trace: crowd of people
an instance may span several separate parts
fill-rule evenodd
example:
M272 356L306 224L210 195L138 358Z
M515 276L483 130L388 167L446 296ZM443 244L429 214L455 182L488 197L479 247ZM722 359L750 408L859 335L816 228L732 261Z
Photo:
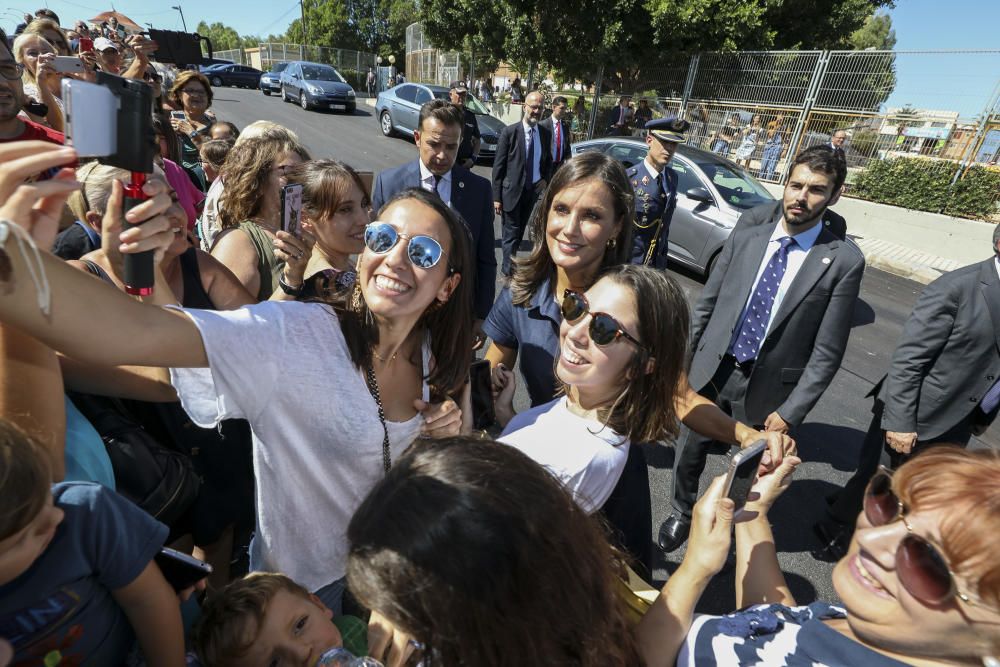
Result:
M0 42L0 665L583 665L997 665L1000 652L1000 454L961 448L1000 408L1000 363L992 317L1000 317L1000 261L992 260L938 282L922 295L879 395L857 473L817 527L839 601L797 603L779 566L769 512L801 464L792 434L828 386L843 357L865 262L832 207L842 191L846 166L834 147L812 147L791 159L783 200L747 212L735 228L694 308L664 268L677 181L669 159L693 129L684 118L654 119L639 105L650 156L632 169L597 151L570 156L566 98L554 97L549 119L540 92L524 94L524 118L501 133L491 181L472 172L479 136L463 107L466 83L421 107L413 162L380 172L371 184L348 163L316 155L288 128L262 120L240 128L216 115L206 77L151 62L157 46L112 24L63 30L51 10L40 10L13 41ZM144 81L151 89L152 162L141 200L126 208L127 170L80 156L63 138L62 78L94 79L96 70ZM672 515L659 531L658 547L668 553L688 542L684 560L653 599L639 598L627 582L651 578L653 557L651 497L644 451L657 445L676 448ZM739 511L722 475L698 492L710 442L743 449L763 441L766 451ZM701 596L735 551L734 612L721 616L694 614ZM475 432L470 366L479 354L489 363L495 426ZM136 296L125 267L151 256L156 284ZM302 189L301 225L289 230L282 200L289 187ZM755 117L735 149L741 161L769 132ZM972 356L973 385L950 397L961 355ZM77 73L53 72L51 55L65 50L83 63ZM531 408L517 413L513 398L519 381L526 386ZM499 292L494 217L502 222ZM525 230L532 248L518 257Z

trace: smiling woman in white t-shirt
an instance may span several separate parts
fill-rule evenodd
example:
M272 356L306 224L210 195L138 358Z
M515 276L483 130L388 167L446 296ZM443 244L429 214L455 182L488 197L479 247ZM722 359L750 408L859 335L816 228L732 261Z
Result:
M358 265L356 289L343 303L267 302L225 312L160 308L134 300L99 281L82 278L78 271L43 251L36 257L40 266L28 267L21 253L11 251L12 290L0 300L0 318L72 357L93 363L168 367L182 403L194 422L206 428L228 418L246 418L252 427L258 525L250 560L252 569L283 572L320 596L329 607L339 607L347 556L346 528L354 509L400 454L419 436L456 435L462 418L450 396L458 396L465 386L472 349L470 280L470 243L463 223L439 198L421 190L406 190L383 207L379 222L372 223ZM10 168L0 179L0 193L15 191L1 213L36 232L53 218L45 199L33 210L35 192L17 187L26 174L76 158L71 151L56 153L37 143L8 144L5 155ZM156 250L159 254L173 239L170 220L161 214L173 203L160 183L150 182L144 189L151 199L129 212L128 219L148 222L124 233L123 251ZM44 271L52 294L47 311L42 313L32 276ZM106 214L122 216L123 188L115 182ZM64 177L42 191L68 192Z

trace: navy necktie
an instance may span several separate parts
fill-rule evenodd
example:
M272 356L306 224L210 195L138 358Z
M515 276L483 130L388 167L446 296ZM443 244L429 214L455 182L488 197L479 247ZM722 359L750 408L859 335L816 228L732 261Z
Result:
M773 254L763 272L744 314L743 319L731 346L731 354L741 363L756 358L761 343L766 333L771 312L778 289L787 267L787 258L788 248L795 243L795 238L786 236L779 240L780 246Z
M533 176L534 176L533 166L534 158L534 149L533 134L534 128L528 128L526 132L527 149L526 153L525 176L525 189L530 189L534 182Z
M433 193L440 195L439 190L438 191L440 181L442 177L433 173Z

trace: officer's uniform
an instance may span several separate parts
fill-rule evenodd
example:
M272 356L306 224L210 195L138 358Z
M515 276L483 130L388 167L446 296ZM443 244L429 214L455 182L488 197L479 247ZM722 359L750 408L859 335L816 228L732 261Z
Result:
M636 217L633 224L633 249L631 263L666 268L667 260L669 227L676 203L678 175L669 165L658 175L651 173L646 160L628 169L627 175L636 196ZM686 142L686 132L690 125L687 121L672 117L647 122L645 127L658 141Z
M461 165L467 160L475 157L473 149L473 139L481 139L481 134L476 115L468 107L463 105L462 109L463 113L463 125L459 148L456 159L457 163ZM450 89L460 93L466 93L468 92L464 82L456 81L451 83Z

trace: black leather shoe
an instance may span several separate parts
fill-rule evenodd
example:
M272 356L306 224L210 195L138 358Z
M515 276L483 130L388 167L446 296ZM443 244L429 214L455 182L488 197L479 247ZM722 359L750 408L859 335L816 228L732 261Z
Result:
M813 529L821 544L820 548L811 551L812 557L827 562L837 562L846 555L852 534L851 526L829 519L814 524Z
M675 551L686 542L690 531L691 521L681 516L674 514L669 517L660 527L658 538L658 544L661 550L667 553Z

